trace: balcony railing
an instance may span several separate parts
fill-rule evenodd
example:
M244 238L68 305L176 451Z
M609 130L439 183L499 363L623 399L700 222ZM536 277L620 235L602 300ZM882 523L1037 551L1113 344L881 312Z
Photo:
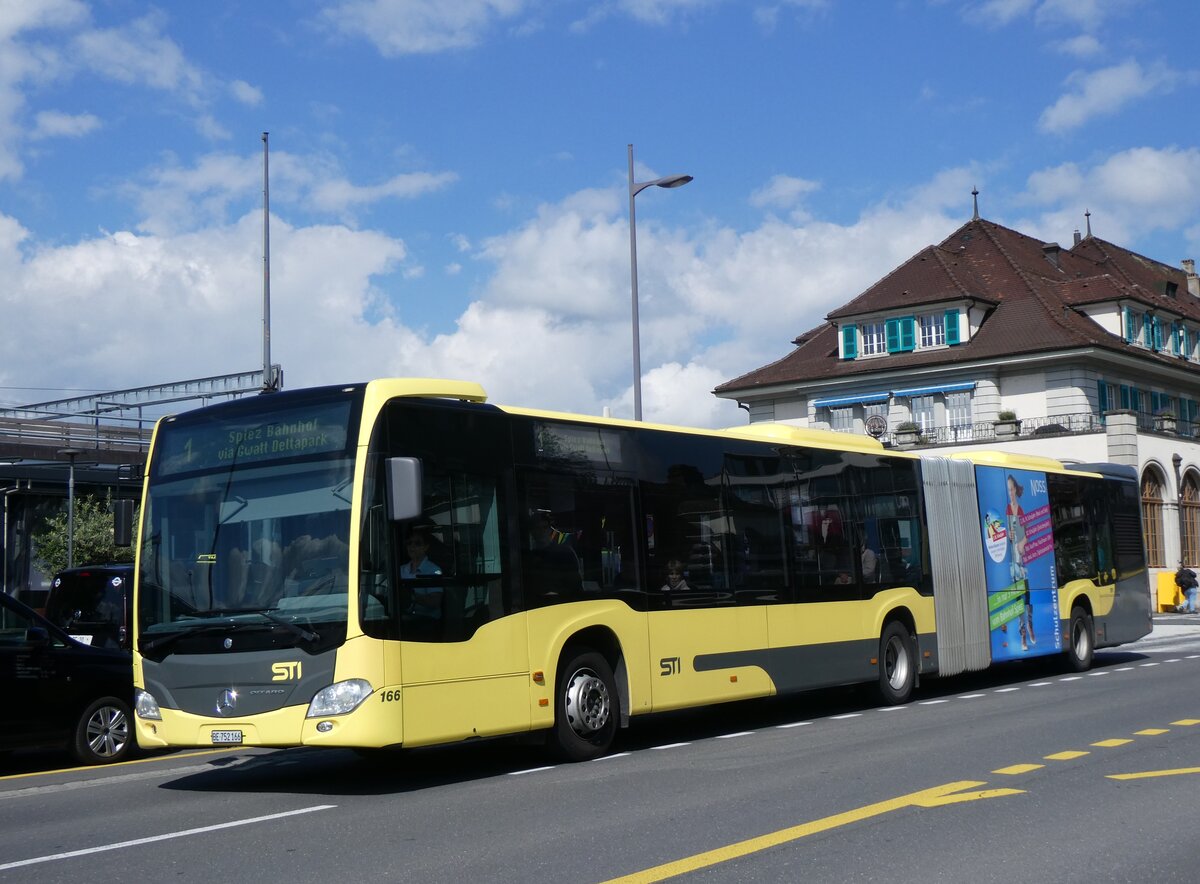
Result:
M1017 421L1016 436L997 431L997 421L976 422L943 427L928 428L920 432L916 445L921 446L949 445L967 443L986 443L1020 438L1024 439L1089 434L1104 432L1106 423L1103 417L1090 412L1084 413L1024 418ZM1190 438L1200 438L1200 421L1186 421L1145 412L1137 412L1137 426L1139 431ZM886 444L896 444L898 433L890 431L879 438ZM843 432L855 432L850 430L839 430Z

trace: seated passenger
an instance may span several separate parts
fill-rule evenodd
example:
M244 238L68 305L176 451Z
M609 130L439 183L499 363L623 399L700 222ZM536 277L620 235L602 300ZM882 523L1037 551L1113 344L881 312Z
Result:
M557 598L564 596L573 597L582 590L582 571L579 559L571 544L567 535L554 527L548 514L539 510L532 515L530 526L531 548L528 558L527 580L534 596Z

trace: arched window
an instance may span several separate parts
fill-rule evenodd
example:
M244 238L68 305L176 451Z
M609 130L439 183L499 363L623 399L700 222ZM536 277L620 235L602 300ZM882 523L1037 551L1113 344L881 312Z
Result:
M1190 567L1200 566L1200 486L1195 472L1190 472L1184 477L1181 506L1183 557L1184 563Z
M1153 467L1148 467L1143 475L1141 490L1141 500L1147 565L1151 567L1163 567L1165 562L1163 544L1163 490L1164 484L1161 474Z

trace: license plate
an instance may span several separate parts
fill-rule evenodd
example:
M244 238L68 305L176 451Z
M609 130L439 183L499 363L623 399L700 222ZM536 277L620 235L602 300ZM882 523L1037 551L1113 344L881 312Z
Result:
M211 735L212 745L240 745L243 741L243 732L240 730L214 730Z

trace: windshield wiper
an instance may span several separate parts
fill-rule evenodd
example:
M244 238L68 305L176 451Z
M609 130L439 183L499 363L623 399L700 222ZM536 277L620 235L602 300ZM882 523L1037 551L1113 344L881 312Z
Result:
M139 650L143 653L172 644L185 636L190 636L224 630L228 628L230 624L207 623L203 625L183 629L139 644Z
M305 641L309 642L313 642L319 639L319 635L315 632L304 628L293 622L278 616L272 613L267 609L247 609L238 613L254 613L259 615L270 621L287 629Z

